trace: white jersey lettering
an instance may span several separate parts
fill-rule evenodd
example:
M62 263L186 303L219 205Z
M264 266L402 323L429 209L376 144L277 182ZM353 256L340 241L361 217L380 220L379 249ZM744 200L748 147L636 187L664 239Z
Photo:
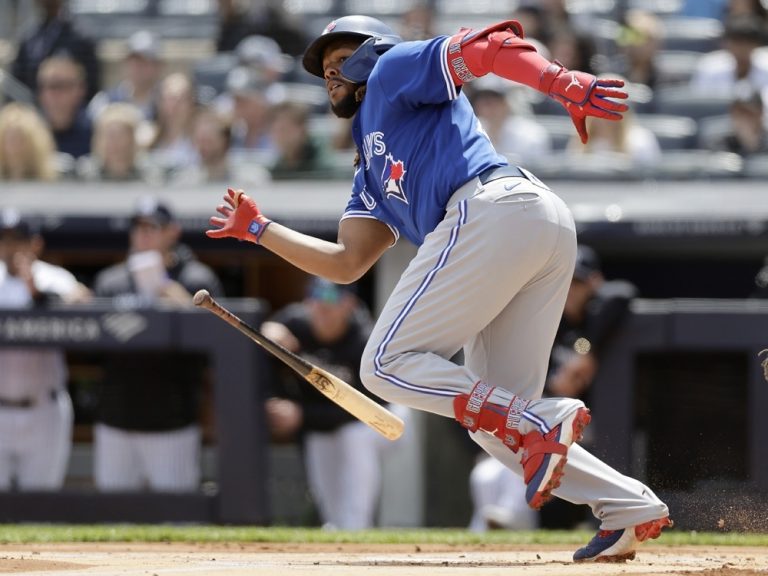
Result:
M386 154L386 146L384 142L384 134L378 130L365 135L363 141L365 164L366 169L369 169L371 159L374 155L379 156Z

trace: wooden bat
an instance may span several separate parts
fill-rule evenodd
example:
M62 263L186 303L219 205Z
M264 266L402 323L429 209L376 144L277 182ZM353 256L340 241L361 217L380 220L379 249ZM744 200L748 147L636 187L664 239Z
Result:
M403 434L404 424L400 418L339 378L321 368L314 365L265 336L217 302L206 290L199 290L194 296L193 301L195 305L208 310L235 328L286 364L332 401L388 439L395 440Z

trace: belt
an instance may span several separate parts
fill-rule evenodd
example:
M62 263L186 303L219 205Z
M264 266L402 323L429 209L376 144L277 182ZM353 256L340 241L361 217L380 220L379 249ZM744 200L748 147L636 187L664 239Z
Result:
M488 168L479 174L478 178L481 184L484 185L490 182L501 178L510 177L518 177L527 178L519 167L510 165Z
M446 203L446 209L450 208L460 201L464 199L472 197L477 194L480 188L488 183L501 178L510 177L517 177L528 178L518 167L510 165L489 168L480 173L476 178L472 178L456 190Z
M0 398L0 408L23 409L27 409L32 408L39 404L40 400L36 398L31 398L14 399L8 399ZM48 397L52 400L56 400L58 393L56 390L52 390Z

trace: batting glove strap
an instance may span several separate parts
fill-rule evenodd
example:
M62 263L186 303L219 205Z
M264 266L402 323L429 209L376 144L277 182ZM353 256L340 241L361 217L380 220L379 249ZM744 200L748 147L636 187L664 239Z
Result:
M247 229L247 233L244 240L250 241L254 243L259 243L261 237L269 225L273 222L262 215L259 215L259 217L251 221Z
M542 90L562 103L568 102L573 105L582 106L589 101L597 81L596 77L587 73L567 70L560 62L554 62L542 73Z

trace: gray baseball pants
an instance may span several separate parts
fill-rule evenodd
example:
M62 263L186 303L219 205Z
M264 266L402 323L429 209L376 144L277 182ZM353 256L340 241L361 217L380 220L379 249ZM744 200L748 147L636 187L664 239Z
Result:
M461 187L449 200L445 218L425 239L384 306L363 355L361 373L364 385L384 400L454 418L453 400L457 394L469 394L476 382L482 380L496 387L489 401L507 406L515 395L531 401L519 425L522 434L537 428L547 432L580 406L581 401L565 398L541 398L550 354L574 268L576 251L576 235L573 217L564 202L533 176L500 178L483 186L475 179ZM667 507L643 484L618 472L575 444L570 449L561 486L553 494L570 502L589 505L605 530L625 528L668 515ZM480 431L470 435L477 444L518 474L522 474L521 459L494 436ZM463 347L466 363L462 366L449 361Z

